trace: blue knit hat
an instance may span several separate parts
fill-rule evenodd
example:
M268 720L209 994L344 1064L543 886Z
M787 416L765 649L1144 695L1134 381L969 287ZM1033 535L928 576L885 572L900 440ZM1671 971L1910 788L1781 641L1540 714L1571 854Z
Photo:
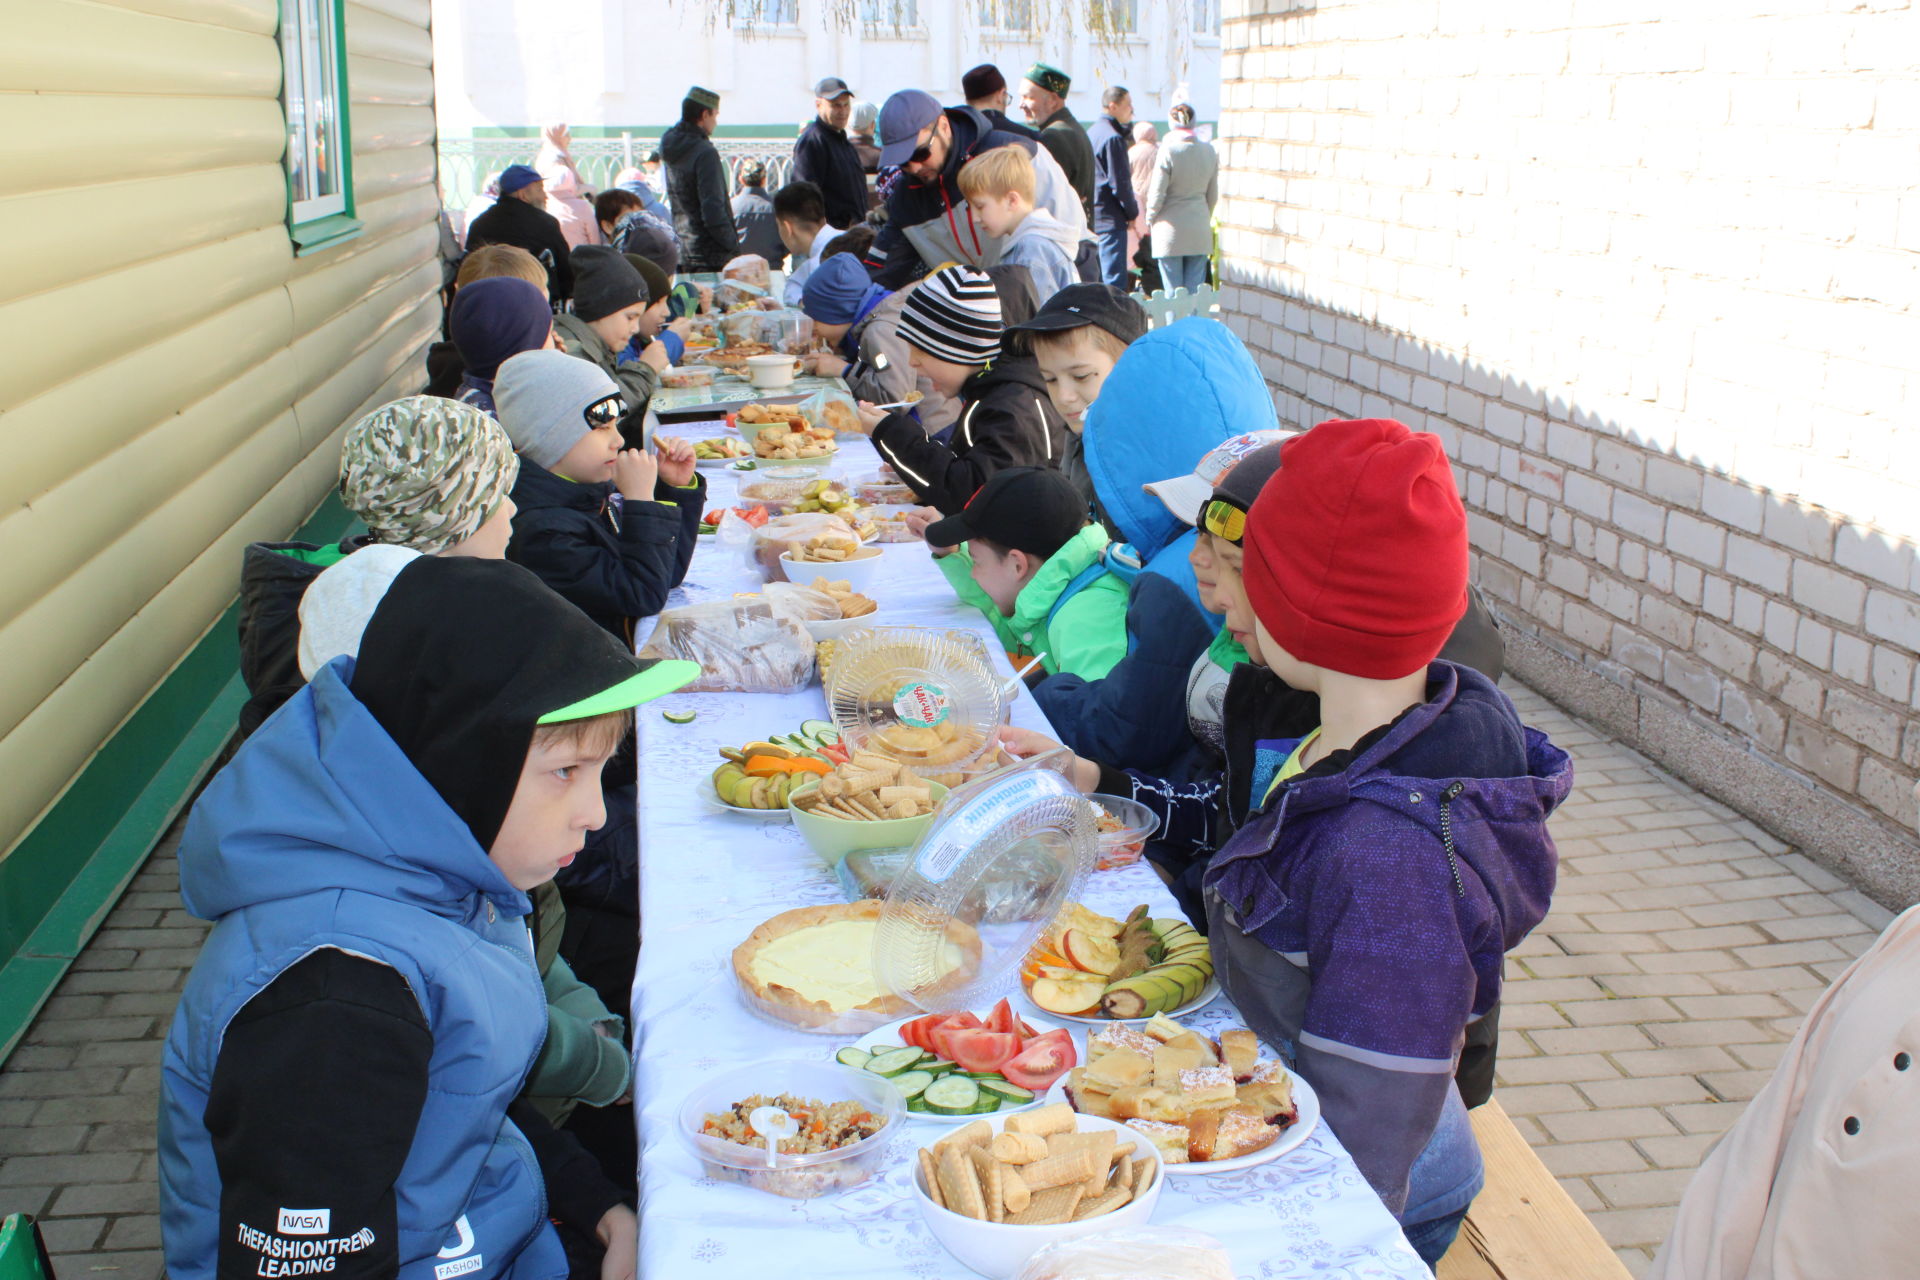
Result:
M822 262L808 276L802 291L801 310L816 322L830 324L853 324L871 292L887 292L874 283L868 270L855 253L838 253Z
M499 366L507 357L544 346L551 331L554 316L545 291L528 281L515 277L488 277L467 284L456 292L449 323L450 335L469 374L478 379L493 379Z
M498 182L498 195L503 198L511 195L515 192L533 184L544 180L537 170L527 165L515 164L510 166L502 172Z

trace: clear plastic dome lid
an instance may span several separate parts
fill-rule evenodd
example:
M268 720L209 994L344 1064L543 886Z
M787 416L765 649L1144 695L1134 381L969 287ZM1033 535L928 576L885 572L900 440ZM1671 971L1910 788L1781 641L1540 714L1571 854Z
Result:
M978 780L951 793L887 894L874 941L874 971L884 988L929 1011L981 1009L1011 989L1019 967L1044 929L1077 894L1094 867L1098 847L1094 807L1043 758ZM982 941L979 963L954 970L947 928L956 919L972 927Z
M909 627L880 627L851 631L841 638L825 689L830 718L850 750L872 750L904 762L918 775L933 777L963 771L986 751L1005 713L1006 695L989 662L984 644L968 633Z

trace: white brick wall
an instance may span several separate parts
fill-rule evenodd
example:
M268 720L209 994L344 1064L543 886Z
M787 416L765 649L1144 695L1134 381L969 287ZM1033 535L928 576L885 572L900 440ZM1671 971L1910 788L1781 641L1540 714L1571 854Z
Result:
M1519 663L1557 661L1586 673L1593 705L1659 706L1661 714L1614 715L1620 732L1675 720L1775 770L1702 764L1697 771L1805 791L1811 805L1731 795L1805 845L1872 838L1873 855L1824 850L1887 896L1920 896L1920 844L1914 839L1920 616L1920 46L1920 0L1662 0L1227 0L1220 212L1224 311L1274 383L1283 421L1302 426L1334 416L1388 415L1441 435L1462 478L1479 579L1522 633ZM1682 748L1644 740L1646 748L1680 768Z

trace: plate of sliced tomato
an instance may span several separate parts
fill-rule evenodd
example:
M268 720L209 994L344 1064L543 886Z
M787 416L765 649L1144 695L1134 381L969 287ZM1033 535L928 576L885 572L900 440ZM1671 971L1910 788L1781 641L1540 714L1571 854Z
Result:
M1021 1017L1004 998L983 1016L969 1011L944 1012L903 1019L877 1029L836 1054L836 1061L894 1079L908 1106L909 1118L939 1123L965 1123L977 1116L1024 1110L1044 1103L1048 1089L1080 1060L1071 1030L1045 1019Z

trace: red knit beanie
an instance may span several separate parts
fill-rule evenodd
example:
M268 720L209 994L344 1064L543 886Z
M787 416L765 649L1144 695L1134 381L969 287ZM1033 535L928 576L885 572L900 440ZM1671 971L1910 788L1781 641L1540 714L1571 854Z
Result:
M1440 440L1391 419L1328 420L1283 444L1280 469L1250 510L1245 539L1244 582L1255 615L1286 653L1305 663L1364 678L1395 679L1421 670L1436 657L1466 608L1468 553L1466 518Z

